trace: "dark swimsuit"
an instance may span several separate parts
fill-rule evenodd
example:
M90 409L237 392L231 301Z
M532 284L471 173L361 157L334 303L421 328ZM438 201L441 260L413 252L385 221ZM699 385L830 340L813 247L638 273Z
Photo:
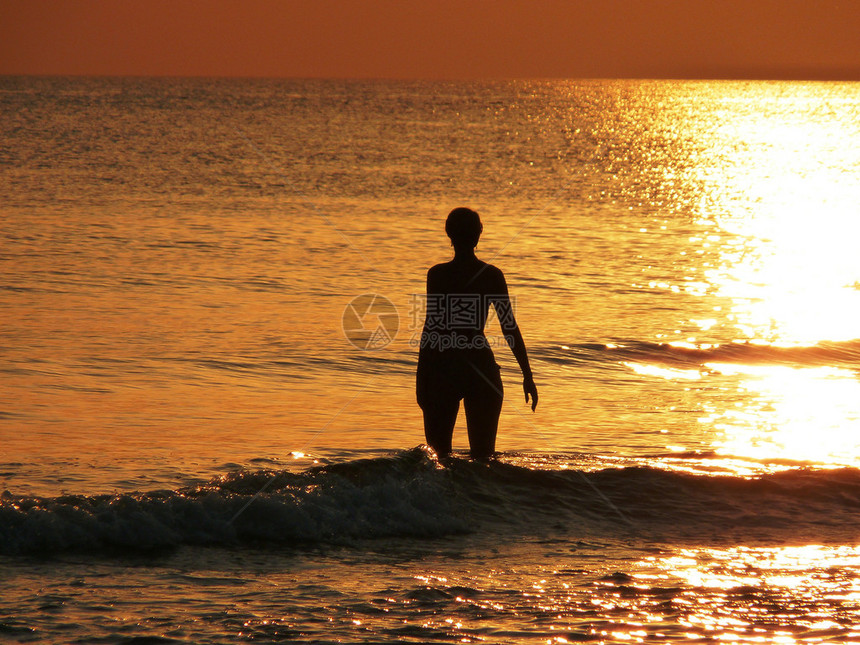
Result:
M481 336L484 342L474 337L476 348L461 349L425 350L424 360L419 362L418 379L423 382L418 401L424 415L426 441L439 455L451 452L452 437L460 400L464 402L468 434L472 457L489 458L494 453L498 422L503 400L503 387L499 367L485 338Z

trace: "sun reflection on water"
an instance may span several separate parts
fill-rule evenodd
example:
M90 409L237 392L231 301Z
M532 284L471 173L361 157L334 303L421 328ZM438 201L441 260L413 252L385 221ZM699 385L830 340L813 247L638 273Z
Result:
M856 322L860 309L860 255L855 252L860 227L849 214L826 216L820 204L817 211L811 206L802 213L793 211L788 205L781 215L752 215L745 219L746 229L743 251L731 246L723 252L719 268L707 270L706 274L717 296L729 302L729 318L743 339L757 339L782 345L809 345L825 340L850 340L858 337ZM720 224L729 228L740 229L738 220Z
M715 295L731 302L731 318L744 339L759 339L778 344L812 344L825 340L847 340L859 337L855 322L860 311L860 254L855 253L860 225L855 204L860 187L856 174L845 173L845 167L860 167L858 146L844 144L860 137L856 122L845 122L831 116L825 98L801 95L782 102L762 101L761 109L747 119L732 119L712 138L711 156L723 160L712 169L706 188L704 216L712 219L724 240L716 265L704 271ZM728 154L732 149L743 154Z
M818 642L838 636L845 636L857 622L860 596L860 584L853 573L860 564L860 546L807 545L803 546L707 548L682 549L670 555L645 558L636 565L640 571L632 576L636 586L644 590L676 590L671 606L683 609L679 622L718 640L727 640L779 642Z
M846 172L847 167L860 170L860 142L856 105L843 105L826 84L793 87L792 94L774 95L762 90L759 97L751 87L725 88L720 102L729 112L712 111L710 131L699 122L688 123L696 148L684 177L687 193L695 186L700 198L695 210L702 231L686 237L680 263L687 273L686 284L675 285L653 280L649 288L680 293L700 301L700 311L714 314L690 317L686 329L699 329L698 335L686 337L687 346L705 350L707 343L752 345L762 348L809 348L806 355L767 356L753 352L727 363L717 360L690 366L636 362L624 364L639 375L700 383L697 391L706 393L700 425L713 436L713 447L721 454L760 460L793 460L827 466L857 465L860 450L860 362L855 344L860 335L860 253L856 253L860 230L857 206L860 173ZM822 343L850 343L816 355L813 363L808 360ZM738 108L751 106L744 118L736 118ZM727 395L713 395L715 388Z
M774 458L787 459L824 465L856 465L860 449L860 383L854 371L831 367L811 367L801 368L779 365L738 365L721 364L710 366L725 375L737 375L741 377L740 387L749 394L746 405L714 412L702 421L711 423L720 435L718 453L757 459Z

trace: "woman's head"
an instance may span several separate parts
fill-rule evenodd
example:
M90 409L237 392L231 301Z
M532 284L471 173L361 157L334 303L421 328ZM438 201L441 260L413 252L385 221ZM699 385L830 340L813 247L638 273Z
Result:
M483 229L478 213L468 208L461 207L453 210L448 215L445 226L446 233L451 240L452 245L457 249L474 249L477 245Z

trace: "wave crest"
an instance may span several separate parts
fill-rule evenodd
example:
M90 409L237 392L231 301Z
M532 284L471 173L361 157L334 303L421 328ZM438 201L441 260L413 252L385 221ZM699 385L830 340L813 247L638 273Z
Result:
M751 478L689 474L648 466L613 468L589 472L572 468L543 469L500 462L485 464L456 458L441 464L425 448L417 448L381 458L363 459L311 468L303 472L261 470L232 472L195 488L92 496L70 495L48 498L14 496L5 492L0 500L0 554L53 553L68 550L104 552L114 549L148 550L188 545L283 544L339 544L378 538L427 538L471 532L499 536L534 535L560 531L569 534L663 540L700 538L745 540L763 536L797 540L802 536L855 535L860 525L860 470L793 470Z
M717 345L688 346L635 340L619 342L618 344L585 343L539 348L533 353L551 362L572 364L633 361L640 362L654 362L672 365L703 365L709 363L785 364L804 366L829 365L860 369L860 339L848 341L823 342L810 346L791 346L787 347L754 343L729 343Z

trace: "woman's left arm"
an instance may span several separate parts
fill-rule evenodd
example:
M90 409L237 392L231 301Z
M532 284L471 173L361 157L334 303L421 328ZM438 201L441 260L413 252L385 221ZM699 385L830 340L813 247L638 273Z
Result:
M517 361L523 375L523 387L526 403L531 397L531 409L535 411L538 400L538 394L530 365L526 347L512 308L504 275L499 270L499 281L493 297L493 302L505 339Z

